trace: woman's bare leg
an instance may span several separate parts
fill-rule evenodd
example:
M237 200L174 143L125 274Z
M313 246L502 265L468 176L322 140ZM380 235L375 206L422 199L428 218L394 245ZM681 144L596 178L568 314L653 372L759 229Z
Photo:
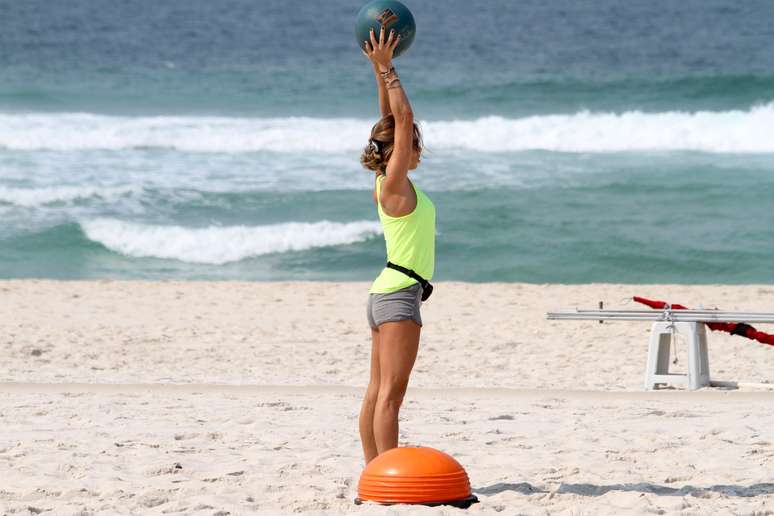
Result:
M374 423L374 414L379 388L380 380L379 367L379 331L372 329L372 344L370 377L369 384L366 391L360 412L359 423L360 436L366 464L378 455L378 452L373 429Z
M397 447L398 443L398 413L404 397L412 368L415 362L419 343L421 327L414 321L404 321L383 323L379 328L379 384L373 422L376 445L379 453Z

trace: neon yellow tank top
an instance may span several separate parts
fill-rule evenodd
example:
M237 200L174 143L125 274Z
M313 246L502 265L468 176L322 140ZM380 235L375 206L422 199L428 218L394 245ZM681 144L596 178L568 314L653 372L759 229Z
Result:
M378 213L384 233L388 261L415 271L424 279L431 281L434 271L435 229L436 212L432 200L411 182L417 197L417 205L411 213L401 217L392 217L383 212L380 200L377 204ZM385 267L371 286L370 293L391 293L414 284L418 282L398 271ZM376 182L377 201L380 199L380 189L384 176L380 175Z

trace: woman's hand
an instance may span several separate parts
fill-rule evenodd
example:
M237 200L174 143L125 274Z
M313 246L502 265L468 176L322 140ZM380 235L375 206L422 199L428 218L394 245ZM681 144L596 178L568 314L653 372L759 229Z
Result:
M388 71L392 65L392 59L394 50L400 40L400 35L396 35L394 29L390 31L389 36L385 42L385 33L386 29L382 25L378 40L376 39L376 35L372 27L370 34L370 41L365 41L363 53L381 72Z

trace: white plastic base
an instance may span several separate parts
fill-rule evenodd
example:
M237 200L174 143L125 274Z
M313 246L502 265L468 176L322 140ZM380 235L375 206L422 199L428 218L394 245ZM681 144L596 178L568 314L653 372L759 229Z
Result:
M710 385L706 327L704 323L686 322L657 322L652 325L645 377L645 390L657 389L659 385L688 387L691 391ZM688 344L688 374L669 374L670 351L673 333L682 336Z

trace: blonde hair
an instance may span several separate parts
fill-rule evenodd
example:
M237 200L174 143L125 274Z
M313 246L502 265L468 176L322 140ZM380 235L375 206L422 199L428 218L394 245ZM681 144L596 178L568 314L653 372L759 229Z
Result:
M390 114L380 119L372 128L368 144L364 149L360 159L361 164L367 169L385 173L387 164L393 152L394 144L395 121L393 115ZM415 149L421 153L423 148L422 135L418 126L415 122L413 125L413 144Z

